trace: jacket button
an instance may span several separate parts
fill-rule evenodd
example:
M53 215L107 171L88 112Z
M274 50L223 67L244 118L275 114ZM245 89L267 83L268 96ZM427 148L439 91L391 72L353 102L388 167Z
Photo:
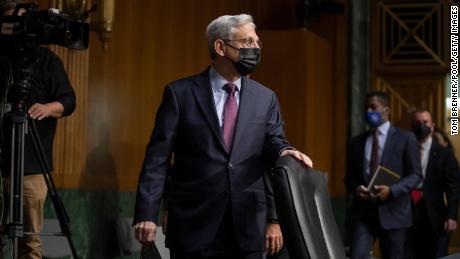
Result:
M233 167L232 163L228 163L228 167L229 169L233 169Z

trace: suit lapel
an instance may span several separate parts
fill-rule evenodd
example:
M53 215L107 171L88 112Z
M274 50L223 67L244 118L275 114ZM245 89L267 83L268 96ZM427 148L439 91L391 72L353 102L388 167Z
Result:
M368 176L366 174L366 170L364 160L365 162L365 156L366 142L368 135L369 137L370 132L367 133L362 135L360 135L360 138L357 144L357 150L359 151L358 156L356 161L363 161L361 164L361 168L362 168L361 172L361 176L365 182L368 180Z
M426 173L424 178L426 179L432 172L433 171L432 168L437 155L437 147L438 149L436 142L433 140L430 150L429 157L428 156L428 161L425 173Z
M388 152L391 152L392 148L391 150L394 140L394 134L396 131L394 127L392 126L390 126L390 127L387 134L386 140L384 144L384 148L382 153L381 164L384 165L388 164L387 157Z
M235 133L232 150L235 150L237 147L244 134L244 130L250 117L250 111L253 111L252 106L254 103L253 97L252 86L246 76L242 76L241 79L241 91L239 94L240 101L239 103L238 114Z
M209 75L209 67L195 80L195 87L192 88L192 91L197 102L205 117L215 136L218 140L222 148L226 150L223 140L221 130L219 125L217 113L214 102L213 97Z

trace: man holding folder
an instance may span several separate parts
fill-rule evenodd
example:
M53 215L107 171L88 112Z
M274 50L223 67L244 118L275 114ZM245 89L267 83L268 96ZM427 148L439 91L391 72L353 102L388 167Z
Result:
M366 118L371 130L352 139L349 145L347 164L346 181L347 190L353 195L352 208L352 223L351 259L359 259L370 258L370 253L375 239L379 238L382 255L384 259L396 259L403 258L406 230L412 225L410 191L421 181L421 170L416 138L413 134L394 127L389 121L389 99L387 94L382 92L372 92L366 95ZM367 187L379 165L399 175L400 180L393 185L375 185L370 191Z

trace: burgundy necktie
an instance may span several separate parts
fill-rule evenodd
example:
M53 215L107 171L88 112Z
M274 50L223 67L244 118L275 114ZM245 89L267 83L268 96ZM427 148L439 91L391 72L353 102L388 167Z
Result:
M236 122L237 118L238 108L237 102L235 97L235 93L237 89L236 85L232 83L228 83L224 85L224 90L227 90L228 96L224 105L223 118L223 139L228 151L230 151L232 147L233 140Z
M370 169L370 173L369 171L370 176L372 176L377 168L379 163L378 160L378 131L376 128L373 132L373 138L371 154Z

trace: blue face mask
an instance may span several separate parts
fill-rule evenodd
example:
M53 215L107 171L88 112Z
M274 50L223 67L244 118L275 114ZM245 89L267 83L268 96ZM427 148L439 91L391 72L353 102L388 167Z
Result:
M382 117L380 112L366 112L365 117L365 118L367 122L372 128L376 128L382 124Z

